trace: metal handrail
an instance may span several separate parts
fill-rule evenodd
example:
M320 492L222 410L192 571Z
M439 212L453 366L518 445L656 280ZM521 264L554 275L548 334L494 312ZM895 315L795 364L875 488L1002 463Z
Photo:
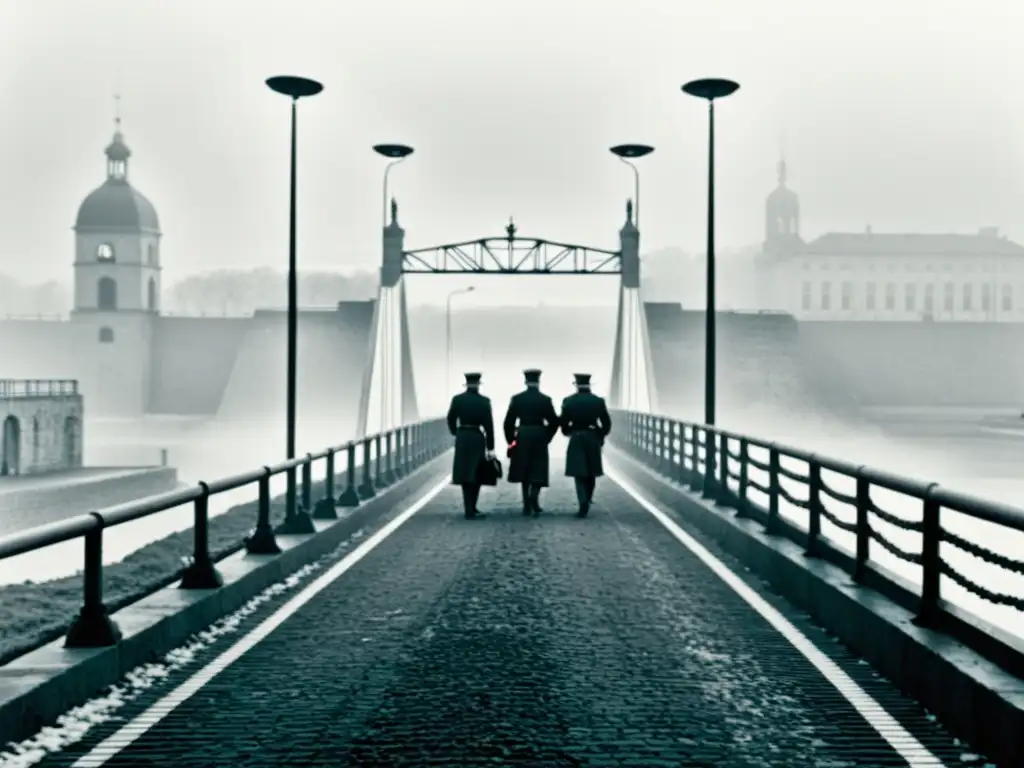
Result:
M83 607L66 634L65 647L99 647L117 644L122 634L103 605L103 530L190 503L194 504L193 553L190 563L181 571L181 589L213 589L223 584L209 551L209 497L258 483L257 525L243 543L249 554L277 554L281 552L270 523L271 499L270 478L302 471L301 490L296 509L287 509L285 520L276 533L316 533L307 519L337 519L336 506L355 507L376 494L376 489L390 485L446 450L449 435L445 419L431 419L380 433L236 475L122 503L0 537L0 560L80 538L84 538ZM325 459L324 497L313 503L312 465ZM335 455L346 453L345 490L335 498ZM361 479L356 476L356 452L362 452Z
M946 603L941 596L941 578L945 576L986 602L1024 611L1024 595L1003 594L985 588L954 568L939 552L944 544L1024 577L1024 561L989 550L954 533L942 524L943 509L1024 533L1024 509L974 496L865 465L856 464L798 448L715 427L647 413L615 411L612 417L624 426L612 433L611 441L660 474L701 493L703 497L762 523L767 534L782 535L804 546L808 556L828 559L851 570L854 581L882 591L916 611L915 624L928 627L955 627L969 644L988 648L1017 668L1024 670L1024 645L1003 632ZM920 567L922 575L919 589L870 562L873 543L900 560ZM921 516L911 520L883 509L872 498L872 489L885 489L921 503ZM917 532L921 538L920 552L905 551L883 535L873 523L878 520L902 530ZM855 537L856 545L852 560L821 534L822 519ZM806 529L779 517L783 501L808 512ZM855 481L855 493L841 493L821 476L824 470ZM825 505L828 500L853 507L854 520L845 520ZM767 508L749 499L751 489L767 496ZM805 464L804 472L782 463L790 459ZM752 469L768 475L766 484L751 476ZM803 498L792 487L793 482L804 488ZM768 455L761 458L751 454L759 449Z
M41 397L62 397L78 395L78 381L70 379L47 379L43 380L27 379L0 379L0 399L8 398Z

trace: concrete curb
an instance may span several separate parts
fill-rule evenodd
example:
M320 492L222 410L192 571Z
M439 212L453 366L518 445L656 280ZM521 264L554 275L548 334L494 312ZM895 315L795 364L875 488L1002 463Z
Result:
M717 507L616 449L608 451L612 464L653 500L668 508L681 524L715 541L719 547L769 583L774 591L807 613L905 693L927 707L950 732L986 754L999 765L1024 765L1024 681L988 660L946 634L913 625L914 614L875 591L852 582L850 575L824 560L807 557L801 547L787 539L766 534L758 522L733 516L735 511Z
M334 521L316 521L317 534L277 536L282 553L275 555L250 555L243 550L221 560L216 564L223 577L223 587L211 590L180 590L175 583L112 614L124 634L121 644L111 648L65 650L62 638L15 659L0 669L0 745L24 740L52 723L67 710L83 703L122 679L133 668L160 658L224 616L235 611L270 586L333 550L352 534L439 482L450 469L447 450L392 486L377 490L377 495L356 508Z

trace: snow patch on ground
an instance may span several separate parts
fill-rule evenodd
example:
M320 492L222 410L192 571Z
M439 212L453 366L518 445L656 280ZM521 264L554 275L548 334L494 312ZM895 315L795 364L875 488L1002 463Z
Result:
M161 684L175 672L189 666L200 653L225 636L237 632L245 620L261 606L278 595L295 588L326 563L366 535L365 530L359 529L331 552L267 588L240 608L192 637L182 645L166 654L162 661L142 665L129 672L121 683L110 687L104 694L70 710L58 718L55 725L44 728L34 736L20 743L8 743L0 754L0 768L27 768L39 762L47 756L81 740L93 727L115 719L118 710L155 686Z

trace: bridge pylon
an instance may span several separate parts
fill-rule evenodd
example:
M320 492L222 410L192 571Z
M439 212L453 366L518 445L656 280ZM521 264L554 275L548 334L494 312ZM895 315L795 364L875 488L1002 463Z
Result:
M419 417L412 360L405 283L403 275L404 231L397 222L397 203L391 199L391 221L382 230L382 259L378 292L373 312L369 342L361 387L357 427L357 438L417 421Z
M626 208L626 221L620 232L621 271L609 398L613 408L643 412L657 412L658 406L652 354L650 347L646 316L640 286L639 231L633 221L633 203L628 200Z

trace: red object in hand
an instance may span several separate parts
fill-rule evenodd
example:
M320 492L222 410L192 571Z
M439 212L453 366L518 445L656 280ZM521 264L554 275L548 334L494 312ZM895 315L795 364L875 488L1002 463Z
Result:
M507 458L511 458L514 449L517 443L515 439L509 445L507 451Z

